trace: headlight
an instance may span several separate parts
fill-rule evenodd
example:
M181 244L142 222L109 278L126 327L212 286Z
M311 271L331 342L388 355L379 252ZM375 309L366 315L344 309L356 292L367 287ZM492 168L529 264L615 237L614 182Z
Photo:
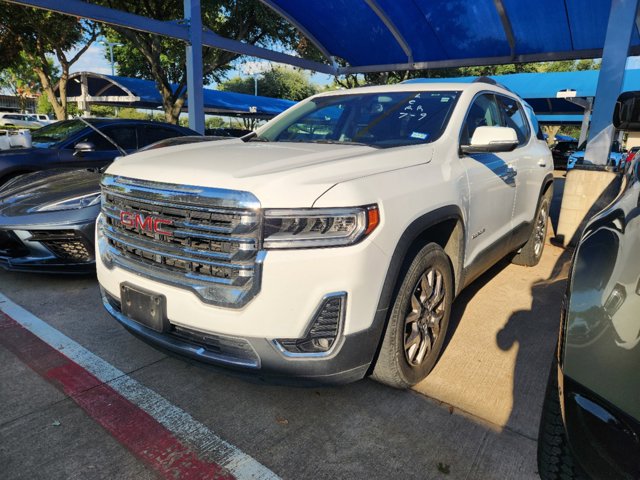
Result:
M101 198L100 192L93 193L67 199L47 204L34 208L34 211L42 212L45 211L56 211L78 209L95 205L99 203Z
M271 249L330 247L353 245L372 232L378 225L380 221L378 206L374 205L365 207L343 208L281 209L265 209L264 239L264 248Z

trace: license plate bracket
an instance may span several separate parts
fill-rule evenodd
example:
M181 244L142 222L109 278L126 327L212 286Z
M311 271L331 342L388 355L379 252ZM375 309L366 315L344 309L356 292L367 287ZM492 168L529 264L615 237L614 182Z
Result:
M121 309L123 314L136 322L157 332L168 332L170 325L166 315L166 296L126 283L120 284L121 300Z

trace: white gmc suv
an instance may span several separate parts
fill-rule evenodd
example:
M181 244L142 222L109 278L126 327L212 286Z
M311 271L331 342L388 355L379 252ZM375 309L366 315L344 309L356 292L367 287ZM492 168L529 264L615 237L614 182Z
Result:
M153 345L194 359L269 376L294 377L330 383L354 381L368 374L386 384L401 388L416 384L432 370L443 344L455 295L496 262L509 254L518 264L536 265L543 251L552 185L552 158L529 107L513 93L497 85L482 81L468 84L404 84L322 93L297 104L245 138L172 147L127 156L112 163L102 179L102 211L97 224L97 271L106 309L125 327Z

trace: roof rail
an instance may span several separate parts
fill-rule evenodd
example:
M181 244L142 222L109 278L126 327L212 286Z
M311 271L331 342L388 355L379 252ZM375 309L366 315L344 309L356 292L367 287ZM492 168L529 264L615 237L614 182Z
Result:
M512 90L502 84L498 82L494 79L486 76L481 76L474 79L472 83L485 83L490 84L496 86L513 93Z

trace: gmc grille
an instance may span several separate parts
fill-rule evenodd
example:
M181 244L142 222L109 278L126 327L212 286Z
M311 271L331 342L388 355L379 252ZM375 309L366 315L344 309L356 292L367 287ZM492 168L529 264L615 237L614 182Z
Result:
M229 307L239 307L247 303L259 290L262 253L259 248L261 226L259 204L253 195L244 192L149 182L105 175L102 182L102 221L98 228L106 243L107 254L103 259L126 269L144 273L158 280L192 289L207 302ZM121 221L122 212L126 212L127 218L159 219L163 221L161 228L156 230L130 222Z

